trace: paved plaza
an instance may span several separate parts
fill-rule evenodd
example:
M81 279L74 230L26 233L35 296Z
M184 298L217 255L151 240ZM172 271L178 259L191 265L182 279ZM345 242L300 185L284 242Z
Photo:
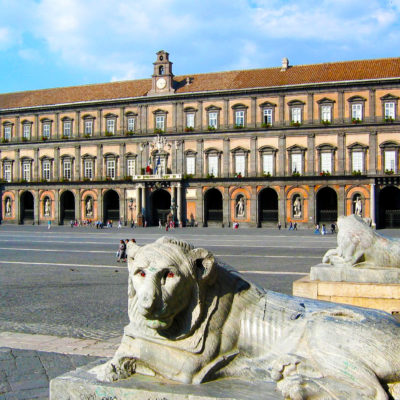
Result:
M100 230L90 227L53 226L49 231L46 226L28 226L0 225L0 400L16 399L47 398L48 379L88 362L94 358L112 354L127 323L127 264L115 262L119 239L135 238L139 245L147 244L164 235L185 239L196 246L208 248L222 261L241 271L246 278L267 289L291 294L293 282L308 273L311 266L318 263L327 250L336 246L336 235L316 236L311 230L241 229L185 228L167 232L158 228L113 228ZM400 231L386 230L380 232L386 235L400 237ZM27 358L21 363L21 357Z

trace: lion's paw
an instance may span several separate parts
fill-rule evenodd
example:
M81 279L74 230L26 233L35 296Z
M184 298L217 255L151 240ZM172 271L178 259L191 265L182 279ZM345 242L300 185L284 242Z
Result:
M113 359L104 364L98 366L91 369L90 372L94 374L99 381L110 382L116 381L120 379L125 379L131 376L135 373L136 367L136 358L131 358L127 357L115 360Z
M292 374L296 372L297 366L301 361L299 357L292 355L288 354L277 359L272 362L268 369L271 377L274 381L279 381L283 378Z

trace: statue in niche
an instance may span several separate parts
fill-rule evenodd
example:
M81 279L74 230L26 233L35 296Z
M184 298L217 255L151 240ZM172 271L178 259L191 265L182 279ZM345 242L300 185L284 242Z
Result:
M11 216L11 200L9 197L6 199L5 208L5 212L6 216Z
M248 381L275 381L278 388L286 399L365 399L382 400L390 398L399 399L400 387L400 324L394 317L382 311L297 297L265 290L253 284L229 267L217 261L210 251L171 237L162 237L154 242L141 247L132 242L127 245L128 267L128 309L129 323L125 328L121 343L113 358L104 364L92 368L89 372L102 381L112 381L128 378L134 374L142 374L189 384L197 384L215 379L234 377Z
M358 216L362 217L362 201L360 196L357 196L356 200L354 202L354 214Z
M293 216L296 218L300 218L302 214L301 205L301 203L300 196L296 196L293 205Z
M91 217L93 214L93 209L92 198L90 197L88 197L86 201L86 216Z
M236 206L237 210L237 216L240 217L244 217L245 215L245 203L244 198L245 197L241 196L238 201Z
M49 215L50 217L50 202L49 198L46 197L45 201L44 202L44 216L48 217Z

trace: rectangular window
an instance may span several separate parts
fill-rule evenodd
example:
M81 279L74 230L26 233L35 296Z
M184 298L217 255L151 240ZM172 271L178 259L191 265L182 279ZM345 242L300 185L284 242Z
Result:
M92 179L93 177L93 161L91 160L84 160L84 177L87 179Z
M356 151L352 152L352 171L355 172L360 171L358 172L363 172L363 163L364 153L360 151Z
M292 108L291 112L292 116L292 122L296 123L300 123L302 122L301 117L301 108L297 108L296 106L296 108Z
M44 123L43 125L42 136L48 138L50 138L50 123Z
M352 119L357 120L362 120L362 104L352 104L351 108L352 110Z
M235 174L243 176L245 176L245 155L235 155Z
M135 175L135 169L136 163L134 158L131 158L127 160L127 175L132 177L133 176Z
M71 179L71 161L69 160L64 160L63 163L63 178L66 179Z
M322 122L331 122L332 120L332 114L331 116L332 107L328 105L324 105L326 106L321 106L321 118Z
M244 127L245 119L245 111L241 110L235 112L235 125L237 126Z
M195 124L195 114L193 113L187 113L186 116L186 127L190 128L194 128Z
M3 179L7 182L11 182L12 178L12 173L11 164L9 163L5 163L3 167Z
M385 159L385 171L391 171L396 172L396 167L395 163L396 157L396 152L394 151L385 151L384 155Z
M42 178L46 180L50 180L50 161L46 160L44 160L42 166Z
M4 139L10 141L11 139L11 126L4 126Z
M63 136L70 137L71 137L71 132L72 122L70 121L64 121L63 126Z
M264 154L263 157L263 173L267 175L269 175L268 174L272 176L273 174L273 154Z
M106 124L106 129L108 133L116 134L115 133L115 120L113 119L107 119Z
M385 118L390 119L395 119L395 102L385 102L384 105Z
M115 179L115 160L113 159L106 161L106 174L107 178Z
M160 160L160 170L162 175L166 174L166 158L164 157L163 156Z
M163 115L159 115L157 116L156 117L156 129L158 129L162 131L164 131L165 125L165 116Z
M291 167L292 173L302 173L302 154L292 154L291 159Z
M92 136L93 132L93 120L85 120L84 127L84 133L85 135Z
M134 132L135 128L135 118L133 117L129 117L127 120L127 128L128 132Z
M214 177L218 177L218 156L216 155L209 155L208 158L208 173L209 175L213 175Z
M31 163L29 162L24 162L23 165L23 174L22 178L28 182L30 181L31 177Z
M195 157L191 156L186 158L186 173L192 175L196 174L195 173Z
M325 172L332 173L332 153L321 153L321 172Z
M272 125L272 109L264 109L263 112L263 123L265 124Z
M216 112L211 112L207 115L209 116L209 121L208 125L216 129L218 128L218 113Z
M28 139L30 139L31 133L31 125L29 124L24 124L23 127L23 138Z

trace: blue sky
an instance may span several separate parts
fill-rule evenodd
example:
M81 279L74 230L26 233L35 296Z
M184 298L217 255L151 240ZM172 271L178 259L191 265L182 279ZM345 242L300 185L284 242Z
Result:
M230 70L280 66L282 57L288 57L292 65L359 59L394 57L400 56L400 0L192 0L0 0L0 59L1 93L16 91L151 77L156 52L161 49L169 51L175 75Z

